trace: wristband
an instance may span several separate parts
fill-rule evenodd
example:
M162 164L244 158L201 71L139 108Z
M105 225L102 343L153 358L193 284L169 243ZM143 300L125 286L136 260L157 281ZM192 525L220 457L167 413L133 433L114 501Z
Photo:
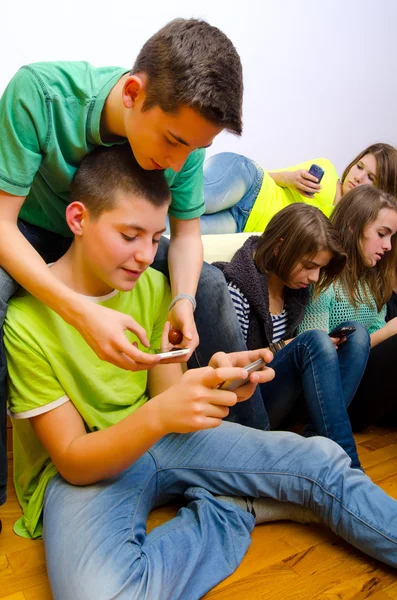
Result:
M284 345L286 345L284 340L281 340L277 342L273 342L269 343L269 349L273 352L271 353L275 354L283 348L286 346Z
M182 299L188 299L192 304L193 308L193 312L195 311L196 307L196 301L193 295L189 294L182 293L175 296L175 297L172 301L169 306L168 311L168 313L171 309L176 303L178 301Z

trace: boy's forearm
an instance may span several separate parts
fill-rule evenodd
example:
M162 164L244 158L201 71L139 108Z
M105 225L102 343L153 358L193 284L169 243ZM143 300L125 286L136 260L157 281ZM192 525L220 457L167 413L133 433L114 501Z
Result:
M107 479L120 473L126 469L137 460L159 440L166 432L162 430L157 414L155 403L152 399L136 411L118 423L105 429L77 437L60 456L56 457L54 461L62 476L70 483L74 485L89 485Z
M177 233L172 235L170 240L169 253L170 278L173 297L181 293L186 293L195 296L203 262L203 248L199 226L199 219L192 228L187 225L185 233Z

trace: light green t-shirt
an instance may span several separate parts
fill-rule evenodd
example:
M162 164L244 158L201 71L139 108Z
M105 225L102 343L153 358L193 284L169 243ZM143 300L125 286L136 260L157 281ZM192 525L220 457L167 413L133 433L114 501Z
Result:
M322 167L324 171L324 175L321 181L322 189L311 199L302 195L296 190L279 186L272 178L267 171L264 171L264 175L261 187L244 229L245 232L255 232L264 231L272 217L281 210L294 202L302 202L317 207L328 217L329 217L333 209L333 204L336 192L336 187L339 177L334 166L328 159L321 158L317 158L287 168L274 170L271 172L290 171L295 171L301 169L309 170L310 166L314 163Z
M104 67L96 68L86 62L45 62L24 66L13 77L0 100L0 189L8 193L19 196L27 196L19 215L23 220L70 238L72 234L65 221L65 209L69 202L69 190L72 179L83 157L99 145L112 145L103 143L100 134L100 119L106 98L117 82L128 70L118 67ZM184 220L199 217L205 210L203 195L203 165L205 150L201 149L191 152L180 173L167 169L165 175L172 192L172 201L169 212L172 216ZM127 143L122 139L120 143Z
M148 400L147 388L147 371L134 372L122 369L98 358L76 330L65 322L59 315L25 291L21 291L18 295L11 299L4 328L4 336L9 372L9 410L13 420L14 477L17 496L23 510L23 517L15 524L15 532L23 536L40 537L42 530L41 515L45 490L48 483L57 471L49 456L39 441L30 425L29 418L58 407L70 399L82 417L88 432L104 429L120 421L136 410ZM105 306L132 316L146 331L152 347L160 347L162 332L170 299L170 292L167 280L161 273L149 268L140 278L133 290L129 292L114 292L105 297L93 299ZM140 349L146 350L132 332L125 332L130 341L137 341Z

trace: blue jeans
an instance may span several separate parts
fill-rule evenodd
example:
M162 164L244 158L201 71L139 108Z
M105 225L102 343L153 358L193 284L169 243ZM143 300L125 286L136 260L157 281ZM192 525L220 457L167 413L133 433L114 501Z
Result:
M232 352L246 350L246 346L226 282L222 272L204 261L198 285L196 296L197 305L195 313L195 321L200 341L198 346L188 363L188 368L195 368L208 365L213 354L219 351ZM247 426L265 430L269 430L269 423L258 386L252 397L244 403L239 403L231 408L227 420ZM167 260L169 243L167 239L162 236L153 266L169 278L168 264Z
M173 434L166 436L120 475L93 485L75 486L69 484L58 475L50 481L45 495L43 532L48 572L54 600L86 599L106 600L193 600L198 599L234 571L250 546L254 517L233 504L216 499L214 494L263 496L307 506L338 535L365 553L397 568L397 501L392 499L359 470L350 468L350 459L337 444L323 437L304 438L289 432L263 432L224 422L219 428L183 435ZM173 519L146 533L146 520L151 509L183 495L186 504Z
M0 268L0 506L4 503L6 499L7 467L6 446L6 402L7 398L6 385L7 370L3 338L3 327L9 299L15 292L19 286L5 270ZM19 220L17 225L21 231L28 240L48 263L56 260L66 252L71 242L71 238L66 238Z
M348 336L345 342L336 350L329 336L322 330L309 330L299 335L275 355L274 359L270 365L275 371L275 377L271 382L260 385L262 396L272 429L278 427L290 411L299 396L303 393L310 420L304 430L304 435L319 435L327 437L338 443L352 459L352 467L359 468L360 464L347 410L356 392L366 367L370 350L370 341L368 331L358 323L347 322L342 325L355 325L356 331Z
M206 209L205 213L200 219L201 234L229 233L242 232L245 226L262 184L263 176L263 169L250 159L238 154L225 152L214 155L204 162L204 198Z

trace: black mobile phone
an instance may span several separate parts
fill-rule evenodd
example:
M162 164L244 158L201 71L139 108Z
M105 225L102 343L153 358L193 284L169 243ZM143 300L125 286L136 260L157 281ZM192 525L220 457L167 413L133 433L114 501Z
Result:
M312 175L318 179L319 184L322 179L324 174L324 170L318 165L316 164L312 164L308 172ZM314 197L314 192L310 193L306 191L306 195Z
M219 386L220 389L225 390L232 391L245 384L248 382L248 378L245 379L231 380L226 381ZM248 377L252 372L257 371L266 365L265 360L261 358L243 368L248 372Z
M353 326L343 326L345 327L341 327L337 328L329 333L329 336L332 337L340 338L340 339L356 331L356 328Z

